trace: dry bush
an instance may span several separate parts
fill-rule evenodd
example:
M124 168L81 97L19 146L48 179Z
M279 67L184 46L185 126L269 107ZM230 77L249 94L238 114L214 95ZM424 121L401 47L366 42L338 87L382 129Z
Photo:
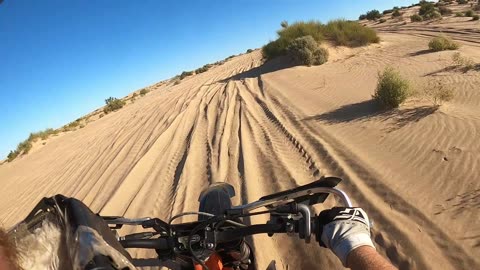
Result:
M195 73L192 71L184 71L179 75L179 79L182 80L187 77L192 75Z
M455 42L449 37L443 35L434 38L430 41L428 45L431 50L436 51L451 50L455 50L459 48L459 44Z
M140 90L139 94L142 96L144 96L150 91L148 90L144 88L145 89Z
M460 52L456 52L452 57L452 61L455 66L463 68L466 71L470 70L475 68L476 65L473 59L471 58L465 57L460 54Z
M476 21L480 19L480 17L477 13L476 15L473 15L472 18L473 21Z
M398 17L402 16L402 15L399 10L400 9L395 9L392 14L392 18Z
M391 67L387 67L383 72L379 73L378 78L378 82L377 87L373 96L371 97L375 100L385 109L391 109L396 108L406 100L411 93L411 87L410 82L402 77L399 72Z
M442 6L440 8L439 6L439 11L441 15L450 15L454 12L452 10L446 7Z
M411 22L419 22L423 21L423 17L417 14L413 14L415 15L410 16Z
M469 10L465 12L465 16L468 17L472 17L476 14L475 13L473 10Z
M106 105L103 111L106 114L110 112L115 111L120 109L126 104L124 100L115 98L114 97L110 97L105 100ZM78 122L77 126L79 124Z
M429 84L424 90L424 94L427 98L431 100L433 104L433 106L440 106L443 102L447 102L452 100L454 97L454 91L453 89L438 81L434 81Z
M296 64L303 65L320 65L324 63L328 60L328 50L319 47L317 42L310 36L305 36L293 40L287 49L289 55L293 60Z

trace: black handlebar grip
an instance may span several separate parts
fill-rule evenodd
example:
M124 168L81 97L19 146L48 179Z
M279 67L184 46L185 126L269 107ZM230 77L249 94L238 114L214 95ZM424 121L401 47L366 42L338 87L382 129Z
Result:
M165 250L169 250L173 248L173 244L172 244L167 240L169 239L162 238L159 238L155 239L137 239L123 240L119 241L121 245L125 248L141 248L148 249Z

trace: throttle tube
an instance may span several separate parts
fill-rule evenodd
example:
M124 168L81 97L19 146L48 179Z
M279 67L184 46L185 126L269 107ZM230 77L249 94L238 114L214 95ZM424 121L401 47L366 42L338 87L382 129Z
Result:
M174 246L169 243L168 239L162 238L159 238L155 239L137 239L123 240L119 241L121 245L125 248L141 248L148 249L165 250L169 250Z

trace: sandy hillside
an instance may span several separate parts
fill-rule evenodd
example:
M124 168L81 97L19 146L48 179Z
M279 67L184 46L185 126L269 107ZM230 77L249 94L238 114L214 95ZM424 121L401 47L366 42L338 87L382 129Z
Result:
M272 62L262 65L260 51L236 57L201 74L185 78L180 84L166 83L155 87L144 97L120 110L88 123L84 128L52 138L32 153L0 166L0 219L7 228L22 219L42 197L59 193L81 199L95 211L110 215L169 217L182 211L197 210L199 192L211 182L225 181L236 187L235 203L253 201L264 195L311 182L326 174L339 176L345 179L342 185L356 203L366 209L374 221L373 237L379 250L401 269L480 269L480 107L480 71L471 71L464 73L449 69L454 51L434 53L426 52L429 37L442 31L448 33L462 44L461 53L480 63L480 24L451 17L440 22L399 25L392 21L376 27L381 33L382 42L365 48L331 50L332 60L323 66L280 69L282 63ZM434 111L429 101L417 97L391 113L379 113L370 99L376 84L376 73L388 65L396 67L419 87L431 81L439 81L454 88L455 98ZM337 259L314 243L308 244L288 236L255 236L254 244L260 269L264 269L272 260L276 260L277 269L342 269ZM263 217L255 217L251 222L263 222Z

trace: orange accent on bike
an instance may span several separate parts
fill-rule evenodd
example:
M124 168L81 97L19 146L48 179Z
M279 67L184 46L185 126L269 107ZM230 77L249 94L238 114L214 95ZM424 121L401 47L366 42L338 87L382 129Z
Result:
M205 263L207 267L211 270L229 270L232 268L224 268L223 265L221 258L217 253L213 253ZM203 270L203 268L201 265L197 264L195 264L195 270Z

